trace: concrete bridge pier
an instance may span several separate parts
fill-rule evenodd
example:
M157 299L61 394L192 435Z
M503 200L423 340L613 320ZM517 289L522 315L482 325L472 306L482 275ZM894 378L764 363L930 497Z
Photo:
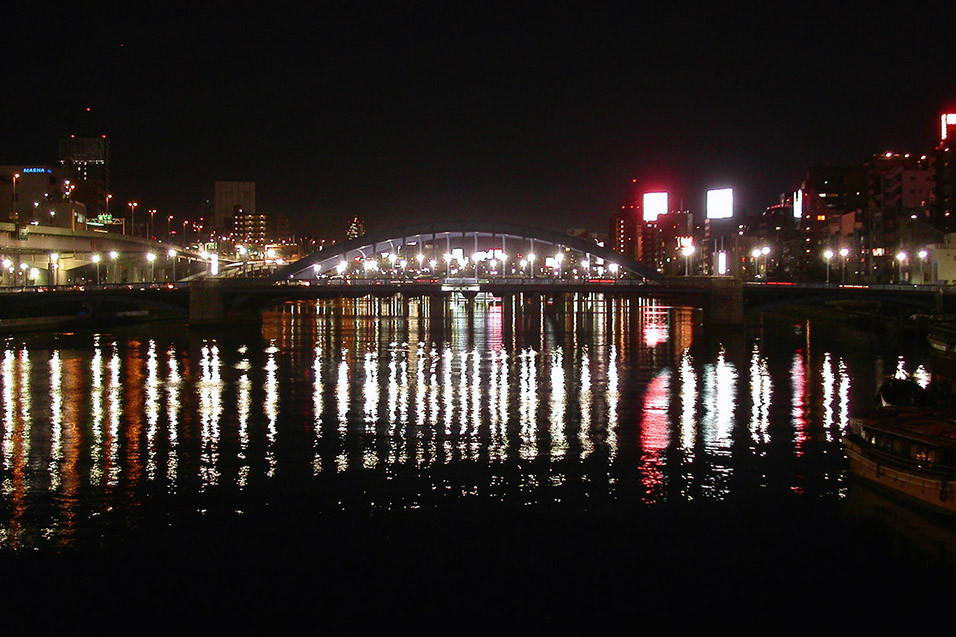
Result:
M213 279L202 279L189 283L189 325L216 325L225 323L226 315L220 281Z
M743 326L744 320L743 282L739 279L728 277L711 277L708 281L709 286L708 311L706 317L707 323L717 326L724 326L728 327Z

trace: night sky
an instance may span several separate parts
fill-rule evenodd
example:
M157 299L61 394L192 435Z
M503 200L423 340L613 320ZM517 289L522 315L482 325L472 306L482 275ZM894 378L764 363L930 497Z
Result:
M199 214L201 184L214 180L255 180L260 211L286 213L298 233L340 231L354 214L363 217L370 229L445 218L510 220L553 228L585 227L603 232L627 182L635 177L649 189L665 189L692 210L702 211L707 187L735 187L739 210L753 215L799 184L809 165L858 163L877 151L926 152L937 137L939 112L956 102L956 42L945 24L953 18L922 10L840 8L836 3L734 12L725 2L705 8L662 2L663 8L610 9L614 5L499 3L370 3L292 7L276 3L150 6L134 4L78 9L3 10L12 21L4 27L0 163L54 163L58 137L74 131L77 114L90 107L96 131L110 136L114 202L136 201L177 217Z

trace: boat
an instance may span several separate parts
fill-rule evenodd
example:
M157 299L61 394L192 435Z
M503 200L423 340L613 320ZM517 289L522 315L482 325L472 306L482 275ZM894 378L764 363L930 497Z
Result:
M887 493L940 513L956 515L956 413L925 404L925 395L912 389L907 391L897 383L894 391L879 391L880 406L850 418L848 431L843 440L852 476ZM886 399L901 396L904 404L893 404Z

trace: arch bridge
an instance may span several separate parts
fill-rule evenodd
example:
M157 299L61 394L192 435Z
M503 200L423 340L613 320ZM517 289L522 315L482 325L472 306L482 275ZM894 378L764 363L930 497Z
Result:
M450 221L406 225L366 234L307 256L276 271L271 280L312 279L324 275L347 277L374 275L400 279L430 276L473 278L492 276L536 277L545 268L552 276L571 277L607 276L642 279L647 282L661 283L665 280L662 274L634 260L593 242L554 231L525 225L483 221Z

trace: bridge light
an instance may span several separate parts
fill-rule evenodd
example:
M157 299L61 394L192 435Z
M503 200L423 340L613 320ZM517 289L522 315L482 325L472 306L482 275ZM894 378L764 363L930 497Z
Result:
M824 258L828 261L834 256L834 252L832 250L828 249L826 250L825 250L823 254Z
M167 257L170 258L175 258L177 255L177 251L171 248L167 251Z
M755 259L759 258L761 255L761 250L758 248L754 248L751 253L751 256Z
M919 258L925 260L928 256L928 251L924 249L925 250L920 250L918 253Z
M147 261L151 263L155 261L156 259L156 254L151 252L147 252L146 257Z
M316 263L312 265L313 273L316 278L318 278L320 269L320 265Z
M400 259L398 262L399 267L403 270L405 269L407 265L407 261L404 259Z
M4 269L8 269L11 268L12 264L11 260L7 258L3 259L2 264Z
M437 265L437 260L433 259L429 261L430 268L433 270L436 269Z
M422 266L422 264L425 259L425 255L419 252L416 256L416 260L418 261L419 267L420 269Z
M94 263L98 264L101 260L101 256L98 254L93 254L91 258L92 258L93 263Z
M54 263L58 263L59 255L56 253L51 253L49 256L50 261Z
M839 251L840 256L844 258L848 257L849 251L847 248L841 248Z
M616 277L619 271L619 265L616 263L609 263L608 266L609 271Z
M762 255L768 255L770 251L770 248L767 246L763 246L760 251Z
M896 258L898 261L902 263L908 259L908 255L905 251L901 251L897 253Z
M115 261L118 258L119 254L117 251L111 251L109 254L110 258Z
M347 263L344 259L337 264L336 269L339 275L340 275L344 274L347 268Z

